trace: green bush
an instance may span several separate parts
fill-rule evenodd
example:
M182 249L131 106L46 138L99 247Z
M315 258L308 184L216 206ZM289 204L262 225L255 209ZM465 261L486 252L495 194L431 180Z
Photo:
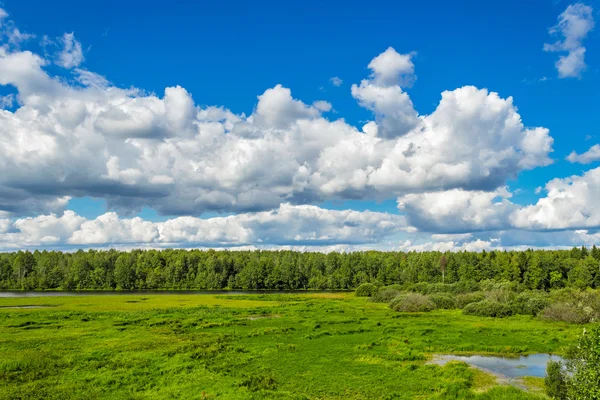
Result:
M377 293L378 291L378 287L370 283L363 283L356 289L355 294L356 296L361 297L370 297Z
M473 303L479 302L485 299L485 297L484 293L480 292L472 292L474 293L469 293L461 294L457 295L456 300L456 304L457 308L463 308L467 305Z
M561 362L549 361L547 365L546 376L544 381L545 385L545 391L548 396L553 399L566 399L566 391L567 391L565 378L563 370L563 366Z
M463 309L463 313L467 315L473 315L491 317L504 317L509 316L513 314L511 307L507 304L497 302L488 300L482 300L482 301L474 303L467 304Z
M385 288L382 289L381 289L369 299L371 302L382 303L388 303L396 297L402 293L398 290Z
M600 399L600 325L596 325L588 329L584 329L583 334L579 339L578 344L572 347L567 354L565 363L566 367L567 398L572 399Z
M484 292L485 298L490 301L495 302L506 304L511 303L516 297L516 293L507 289L503 288L495 288L497 289L492 289L488 291Z
M591 322L594 314L589 310L570 303L560 302L562 303L557 303L551 304L542 310L541 315L542 318L553 321L560 321L564 322L582 324Z
M434 293L429 296L430 300L434 303L437 309L452 309L456 308L456 302L455 297L449 294L443 293Z
M399 295L392 300L389 305L392 310L400 312L427 312L431 311L435 309L435 305L427 296L417 293L409 293L407 294Z
M511 305L515 314L531 315L536 316L545 308L550 304L547 296L544 292L536 291L526 291L528 292L523 292L516 296Z

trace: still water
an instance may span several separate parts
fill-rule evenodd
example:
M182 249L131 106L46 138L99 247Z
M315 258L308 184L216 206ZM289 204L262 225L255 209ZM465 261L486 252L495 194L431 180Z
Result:
M451 361L461 361L492 374L509 379L527 376L541 377L545 376L547 362L550 360L557 361L562 361L562 357L546 354L532 354L534 355L523 356L516 358L511 358L492 356L465 356L443 355L435 356L432 362L439 365L443 365Z

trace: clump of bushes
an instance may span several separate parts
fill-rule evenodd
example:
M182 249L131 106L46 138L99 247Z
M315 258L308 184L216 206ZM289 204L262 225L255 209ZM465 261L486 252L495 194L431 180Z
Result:
M423 294L444 293L450 293L454 294L465 293L473 292L479 290L479 285L477 282L465 280L454 283L447 284L443 283L435 283L421 282L406 286L407 291L415 292Z
M475 292L471 293L459 294L456 298L456 304L457 308L463 308L467 305L473 303L479 302L485 299L485 297L484 293L480 292Z
M409 294L400 295L396 297L391 301L389 305L392 310L400 312L427 312L431 311L435 309L435 304L428 298L430 297L417 293L407 293Z
M445 293L434 293L429 296L429 298L435 305L436 309L452 309L456 308L456 302L455 297L449 294Z
M363 283L356 289L355 294L358 297L370 297L374 295L378 292L378 288L374 284L368 283Z
M600 320L600 293L593 291L579 291L571 289L558 290L550 296L553 302L543 309L540 314L543 318L555 321L562 321L572 323L587 323Z
M571 303L562 302L551 304L542 310L541 315L542 318L554 321L561 321L571 323L582 324L591 322L594 318L594 314L592 309L579 307Z
M489 300L486 299L478 302L467 304L463 309L463 314L469 315L473 315L491 317L506 317L512 315L513 311L510 305Z
M528 292L523 292L516 296L511 305L515 314L529 315L536 316L545 308L550 304L546 293L539 291L526 291Z
M385 288L381 289L369 299L371 302L382 303L388 303L396 297L402 293L398 290L389 288Z

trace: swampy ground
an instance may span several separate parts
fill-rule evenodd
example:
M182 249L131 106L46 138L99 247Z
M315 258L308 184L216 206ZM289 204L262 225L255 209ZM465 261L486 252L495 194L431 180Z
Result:
M498 383L494 377L460 363L450 363L443 367L426 363L432 354L499 354L560 353L576 341L582 326L556 322L547 322L528 316L492 318L463 315L459 309L410 314L393 312L384 304L372 303L351 293L317 294L193 295L158 294L69 297L0 298L0 399L339 399L541 399L540 379L525 379L531 390L525 391ZM38 305L45 308L1 308Z

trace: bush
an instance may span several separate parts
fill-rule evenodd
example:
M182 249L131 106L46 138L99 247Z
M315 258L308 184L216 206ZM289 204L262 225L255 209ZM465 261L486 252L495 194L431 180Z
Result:
M591 290L581 291L570 289L564 289L553 292L550 296L551 304L545 308L541 313L542 317L556 321L561 321L573 323L586 323L600 320L600 292Z
M547 365L546 376L544 381L545 385L545 391L548 396L553 399L566 399L566 386L565 377L563 371L563 367L561 362L549 361Z
M582 324L590 322L592 319L593 315L590 311L570 303L560 302L562 303L557 303L551 304L542 310L541 317L548 320Z
M516 295L515 293L509 290L501 288L492 289L484 293L486 299L491 301L500 303L507 304L511 302L515 299Z
M456 302L455 297L449 294L443 293L436 293L429 296L430 300L434 303L437 309L452 309L456 308Z
M549 305L549 301L547 296L545 293L536 291L527 291L519 294L514 300L511 305L515 314L531 315L535 316L539 314L543 309Z
M457 308L464 308L466 305L484 300L485 299L485 295L481 292L475 292L471 293L459 294L456 299L456 304Z
M546 391L549 397L556 399L600 399L600 370L597 365L600 365L600 325L592 326L588 331L584 328L583 335L579 337L578 344L569 348L565 357L564 368L562 363L549 362L545 381Z
M380 290L370 298L371 303L372 302L381 303L388 303L396 297L402 293L398 290L385 288Z
M370 297L377 293L378 291L378 287L370 283L363 283L357 288L355 292L356 296L361 297Z
M600 325L596 325L588 330L584 329L583 335L579 339L578 344L570 349L566 357L566 368L567 398L572 399L600 399Z
M488 300L481 300L483 301L467 304L463 309L463 314L469 315L473 315L491 317L504 317L512 315L513 311L509 305Z
M435 304L426 296L421 294L415 293L410 293L408 294L400 295L396 297L391 301L389 305L392 310L400 312L427 312L431 311L435 309Z

